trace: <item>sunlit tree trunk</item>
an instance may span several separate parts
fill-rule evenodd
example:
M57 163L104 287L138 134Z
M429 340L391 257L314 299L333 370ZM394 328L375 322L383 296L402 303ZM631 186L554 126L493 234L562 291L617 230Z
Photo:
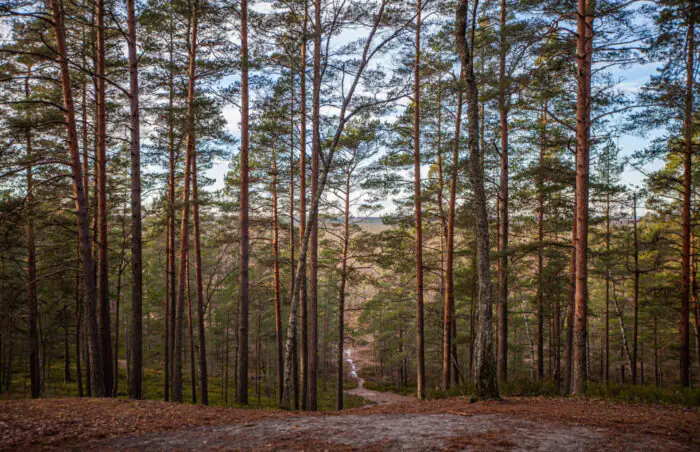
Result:
M470 40L472 47L468 46L466 37L467 23L467 0L459 0L456 11L456 46L464 72L466 87L466 97L468 108L468 127L470 158L469 163L469 174L473 192L473 206L476 219L476 235L478 287L478 330L476 338L474 375L476 384L476 396L483 399L498 398L499 394L493 342L491 276L489 257L489 236L483 168L481 162L481 151L479 147L479 122L478 91L473 62L474 40L476 21L474 17L471 27ZM476 12L478 4L475 0L472 16Z
M188 63L188 75L187 106L185 130L186 136L185 140L186 144L185 166L183 186L183 202L180 235L180 242L175 321L175 327L172 362L173 360L173 368L172 400L178 402L183 403L183 381L182 374L184 309L187 272L186 264L189 251L189 216L191 169L192 169L191 160L195 158L194 123L194 107L196 72L196 56L198 21L197 0L192 5L190 23L190 35Z
M92 394L96 396L107 396L104 381L104 373L103 356L100 351L101 346L100 333L97 320L97 292L95 284L93 259L84 183L82 172L75 116L75 109L68 61L67 56L64 16L64 6L62 0L50 0L56 43L57 56L61 73L61 83L67 134L67 142L70 158L79 238L81 260L83 271L83 280L85 287L86 319L86 331L89 359Z
M198 176L196 148L193 143L193 154L191 158L192 174L191 178L192 188L194 239L195 288L195 293L198 323L198 359L200 402L203 405L209 405L208 392L207 358L206 357L206 340L204 322L204 292L202 277L202 261L201 238L200 212L198 190ZM194 135L191 140L195 141Z
M578 0L577 21L577 64L578 68L577 115L576 178L576 217L577 229L576 252L576 277L574 310L573 373L571 394L583 396L587 379L586 362L588 291L588 218L590 131L591 93L591 73L593 29L593 3L589 0Z

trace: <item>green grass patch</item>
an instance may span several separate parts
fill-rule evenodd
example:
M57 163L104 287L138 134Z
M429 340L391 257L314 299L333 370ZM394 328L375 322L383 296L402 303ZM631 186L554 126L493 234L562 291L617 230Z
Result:
M661 404L678 405L688 407L700 407L700 389L696 388L668 387L659 388L651 385L630 385L589 383L586 388L586 395L588 397L644 404Z
M214 406L223 406L254 409L278 409L274 379L268 386L266 381L261 381L259 395L254 380L249 381L248 405L242 405L235 402L235 387L232 372L230 372L227 392L224 384L224 379L219 375L210 375L208 379L209 405ZM66 383L62 362L51 366L46 372L43 397L79 397L76 369L71 367L71 380ZM159 369L145 368L143 378L143 398L147 400L164 400L164 373ZM335 388L336 382L334 376L327 380L324 391L323 381L319 379L317 391L319 410L324 411L335 410L336 404ZM30 398L30 387L29 376L23 371L15 370L12 375L10 391L1 395L6 398ZM188 366L183 373L183 398L185 403L192 403L192 385ZM126 369L120 368L117 394L117 398L124 399L128 398ZM367 401L362 397L344 394L344 408L354 408L366 405ZM346 379L343 386L346 390L356 388L358 383L354 380ZM86 381L83 377L83 390L86 395ZM200 396L198 385L195 392Z

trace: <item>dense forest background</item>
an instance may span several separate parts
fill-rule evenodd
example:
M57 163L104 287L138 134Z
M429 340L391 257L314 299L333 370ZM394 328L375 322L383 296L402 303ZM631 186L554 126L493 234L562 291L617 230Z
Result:
M696 25L700 14L693 0L623 1L400 1L56 0L1 0L0 11L0 391L8 397L66 395L132 397L221 404L252 404L316 410L362 403L342 391L355 383L344 363L348 353L361 354L368 363L359 373L373 388L427 396L470 392L484 399L507 393L598 394L616 385L645 385L676 390L697 384L700 373L700 310L696 274L699 107Z

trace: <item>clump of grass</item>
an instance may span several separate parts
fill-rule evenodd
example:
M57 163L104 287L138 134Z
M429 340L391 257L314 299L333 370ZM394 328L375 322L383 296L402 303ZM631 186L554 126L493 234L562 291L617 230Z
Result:
M403 386L398 389L395 385L377 384L375 380L365 381L364 387L367 389L382 392L393 392L397 394L409 396L416 396L416 385Z

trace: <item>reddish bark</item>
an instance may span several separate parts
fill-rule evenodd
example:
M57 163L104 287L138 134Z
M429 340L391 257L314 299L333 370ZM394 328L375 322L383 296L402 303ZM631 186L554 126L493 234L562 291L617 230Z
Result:
M50 0L56 43L57 56L61 73L61 85L64 104L64 113L67 132L67 142L70 160L78 230L80 255L83 272L83 282L85 287L86 327L87 346L89 358L90 387L93 396L105 396L103 356L100 350L101 346L100 333L97 321L97 294L88 217L84 183L82 171L75 116L75 108L69 66L67 56L63 0Z
M576 180L576 218L577 228L576 251L576 277L574 311L573 373L571 394L583 396L587 379L586 351L587 335L588 285L588 226L589 208L588 204L589 186L590 123L591 101L591 73L593 28L593 5L590 0L578 0L577 21L577 62L578 68L577 115Z
M249 98L248 75L248 5L247 0L241 0L240 14L241 20L241 138L240 161L240 207L239 282L238 342L238 384L236 389L237 403L248 404L248 335L249 309L249 180L248 156L249 152Z

